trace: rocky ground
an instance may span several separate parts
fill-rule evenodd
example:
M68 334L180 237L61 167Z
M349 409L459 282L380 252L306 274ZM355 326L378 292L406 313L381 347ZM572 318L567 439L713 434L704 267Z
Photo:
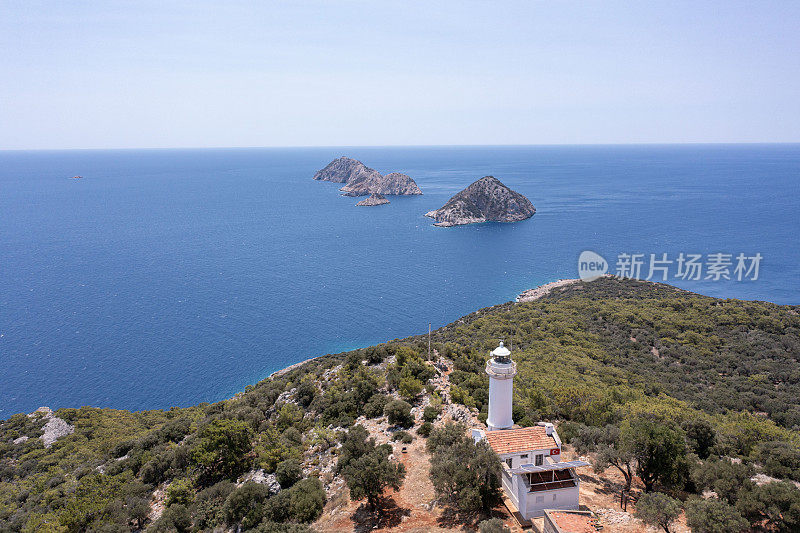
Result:
M312 526L319 533L382 531L415 533L470 530L462 525L449 522L437 504L433 487L429 478L430 458L425 448L425 440L412 431L415 437L411 444L393 443L394 457L406 466L406 478L400 490L387 492L387 507L379 523L367 512L362 502L350 500L347 487L338 477L327 483L328 501L323 514ZM620 509L618 495L622 485L622 477L611 469L597 474L588 466L582 470L580 495L582 507L596 512L605 531L625 533L655 533L657 530L644 525L632 515L635 505L629 504L626 512ZM480 427L476 412L460 405L449 403L450 393L449 375L453 363L436 355L438 372L432 381L444 402L442 415L433 425L439 425L452 421L461 421L473 427ZM361 418L357 422L365 427L378 443L390 443L393 430L384 419L368 420ZM542 519L534 520L532 528L522 529L504 505L494 509L494 517L501 518L513 533L525 531L542 531L543 525ZM431 401L427 395L413 411L419 425L424 407ZM676 533L689 533L682 517L672 531ZM566 446L564 460L576 458L575 454ZM336 459L332 456L328 459L331 469Z
M382 194L376 193L372 193L368 198L362 200L355 204L357 206L374 206L387 204L391 203Z
M39 437L44 444L45 448L49 448L57 439L73 433L75 428L64 420L55 416L49 407L40 407L35 411L27 415L28 417L41 416L46 422L42 428L43 434ZM28 440L28 436L22 436L12 442L16 445Z

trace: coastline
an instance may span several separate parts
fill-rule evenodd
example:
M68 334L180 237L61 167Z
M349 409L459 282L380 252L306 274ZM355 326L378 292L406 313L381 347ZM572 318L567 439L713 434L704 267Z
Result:
M313 361L325 356L323 355L312 357L307 359L271 373L266 379L272 379L283 375L291 371L304 365L309 362Z
M577 278L575 279L560 279L556 281L547 283L524 291L517 296L515 300L516 303L522 303L536 300L548 294L554 289L583 281ZM268 375L266 379L271 379L279 377L291 371L301 367L305 364L325 356L323 355L312 357L291 365L279 370L275 371Z
M520 303L528 302L536 300L550 293L554 289L583 281L580 279L559 279L559 280L552 282L530 289L524 291L517 296L515 302Z

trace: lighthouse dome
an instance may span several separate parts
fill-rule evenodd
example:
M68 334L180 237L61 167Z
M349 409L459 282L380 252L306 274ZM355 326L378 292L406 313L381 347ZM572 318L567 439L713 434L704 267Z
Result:
M491 352L491 357L499 362L509 362L511 354L510 350L504 346L504 344L501 340L499 346Z

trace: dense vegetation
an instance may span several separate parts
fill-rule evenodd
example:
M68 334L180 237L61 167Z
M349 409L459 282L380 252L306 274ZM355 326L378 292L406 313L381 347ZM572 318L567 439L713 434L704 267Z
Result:
M544 420L559 421L561 437L596 453L598 467L611 465L643 481L647 490L665 495L646 499L645 511L655 524L673 517L675 500L685 509L690 523L724 524L713 531L735 530L744 523L788 531L800 524L800 493L790 481L758 485L749 480L757 472L783 480L800 480L800 319L797 307L709 298L651 283L604 279L568 287L534 302L482 309L433 333L434 349L453 361L451 400L487 413L488 381L483 371L488 352L502 338L512 342L519 372L515 382L514 420L525 426ZM269 531L302 531L320 515L326 498L324 487L337 475L346 480L352 498L363 498L370 507L378 506L383 488L401 486L404 473L387 452L352 426L358 417L385 418L398 429L399 442L429 436L433 467L432 478L443 501L460 513L484 511L498 494L490 454L442 429L437 395L416 429L411 410L432 388L433 367L426 363L427 338L415 337L341 354L324 356L279 376L265 380L227 401L188 408L133 413L107 409L59 409L55 414L76 428L47 449L39 438L45 421L40 414L16 415L0 423L0 531L129 531L144 527L158 531L198 531L224 527ZM455 497L448 486L449 473L460 476L468 493ZM157 520L151 507L154 492L165 509ZM254 474L275 476L275 484L254 482ZM450 451L475 458L470 470ZM323 458L336 457L337 468L327 468ZM712 490L717 497L701 500L702 490ZM435 444L449 438L447 447Z
M591 453L598 471L612 466L624 476L628 490L636 476L652 495L645 498L639 515L650 523L668 531L679 501L696 531L739 531L746 527L786 532L800 530L800 491L789 481L800 482L800 320L797 307L703 297L664 285L604 278L594 282L569 286L538 301L481 310L437 331L434 337L443 353L454 360L452 399L486 413L487 379L482 372L487 355L499 339L512 337L519 371L515 384L514 419L525 426L542 419L560 421L560 434L581 453ZM757 484L750 479L757 472L788 481ZM700 500L703 490L714 491L715 498Z

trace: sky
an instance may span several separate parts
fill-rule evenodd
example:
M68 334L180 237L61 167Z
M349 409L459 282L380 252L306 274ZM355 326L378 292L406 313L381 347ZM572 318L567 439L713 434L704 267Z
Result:
M365 0L216 2L192 1L0 1L0 149L127 148L290 146L771 142L800 142L800 1L609 1L585 2L528 1L389 1Z

